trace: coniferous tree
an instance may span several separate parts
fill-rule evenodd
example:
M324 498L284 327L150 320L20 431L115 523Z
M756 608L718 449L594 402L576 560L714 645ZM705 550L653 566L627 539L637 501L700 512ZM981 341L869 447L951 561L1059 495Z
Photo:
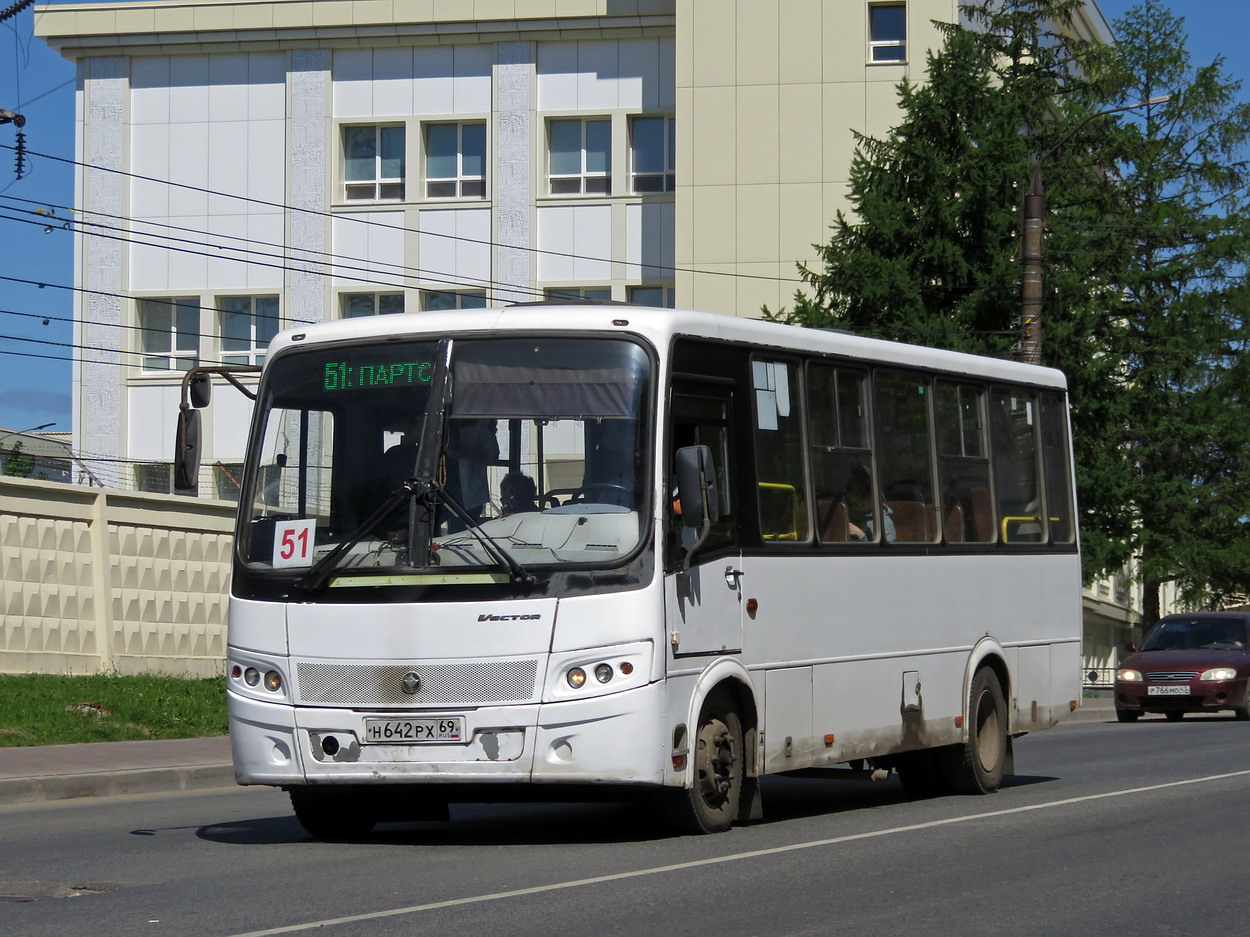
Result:
M1146 621L1154 620L1159 583L1177 579L1190 593L1235 589L1250 558L1246 470L1250 460L1241 413L1250 380L1243 357L1246 171L1239 150L1250 135L1250 120L1217 62L1204 69L1189 68L1181 21L1152 2L1133 10L1116 27L1122 41L1108 49L1073 38L1072 19L1080 4L1066 0L1011 0L965 6L965 25L945 25L943 46L929 55L927 84L899 86L900 122L882 139L858 137L849 190L853 214L838 213L829 243L817 247L820 269L799 268L809 290L773 318L979 353L1010 356L1018 337L1020 205L1032 169L1040 166L1047 194L1046 281L1042 339L1043 363L1064 369L1070 380L1086 577L1138 560L1147 595ZM1101 112L1166 95L1172 100L1118 118Z

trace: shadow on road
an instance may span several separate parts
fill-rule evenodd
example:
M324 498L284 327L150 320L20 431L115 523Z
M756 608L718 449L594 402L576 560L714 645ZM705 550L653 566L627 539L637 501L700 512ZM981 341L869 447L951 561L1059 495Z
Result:
M676 836L645 797L618 802L556 803L452 804L450 821L381 823L369 834L349 841L362 844L402 846L425 845L554 845L626 843L665 840ZM891 807L911 801L895 777L879 782L772 777L761 780L765 818L753 825L766 825L790 820ZM315 842L292 815L247 819L203 826L195 832L199 838L216 843L241 846ZM1048 776L1016 775L1004 779L1003 789L1030 786L1057 780Z

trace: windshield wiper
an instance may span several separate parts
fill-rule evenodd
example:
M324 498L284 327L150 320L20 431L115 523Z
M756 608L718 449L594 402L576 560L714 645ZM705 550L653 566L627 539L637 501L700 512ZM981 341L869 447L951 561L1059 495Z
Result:
M537 578L520 564L502 545L499 541L483 529L478 521L471 516L442 486L436 483L426 483L426 490L445 505L466 527L467 531L477 538L487 552L493 556L497 563L507 568L513 580L527 586L533 586L538 582Z
M402 483L398 488L385 498L381 505L330 552L315 562L299 581L299 585L308 591L321 587L330 575L338 561L344 554L355 546L406 498L410 499L416 490L416 480L409 479Z

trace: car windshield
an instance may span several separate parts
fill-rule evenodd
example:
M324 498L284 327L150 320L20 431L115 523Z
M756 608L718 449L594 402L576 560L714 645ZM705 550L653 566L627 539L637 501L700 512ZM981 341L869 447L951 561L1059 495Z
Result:
M1244 622L1232 619L1187 618L1160 621L1142 644L1141 651L1199 649L1241 650L1247 647L1247 631Z
M637 547L645 516L647 452L645 406L651 366L644 348L628 340L584 338L458 339L450 343L399 341L314 347L277 355L265 377L259 400L259 443L251 454L248 518L240 530L240 552L250 568L307 570L341 546L330 565L337 570L500 567L501 552L524 566L601 565L619 561ZM414 517L431 505L427 548L409 550ZM433 399L440 348L449 348L450 376L444 398ZM439 447L432 458L419 458L423 438ZM432 487L437 497L424 502L414 494ZM423 432L427 415L437 422L430 433ZM414 482L423 464L429 477Z

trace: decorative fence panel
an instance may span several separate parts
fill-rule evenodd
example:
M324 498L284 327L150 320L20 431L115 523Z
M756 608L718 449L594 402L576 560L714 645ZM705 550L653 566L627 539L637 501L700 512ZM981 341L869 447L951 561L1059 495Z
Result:
M127 492L14 478L0 478L0 672L84 673L106 671L123 673L156 672L209 676L223 671L234 503L149 493Z

